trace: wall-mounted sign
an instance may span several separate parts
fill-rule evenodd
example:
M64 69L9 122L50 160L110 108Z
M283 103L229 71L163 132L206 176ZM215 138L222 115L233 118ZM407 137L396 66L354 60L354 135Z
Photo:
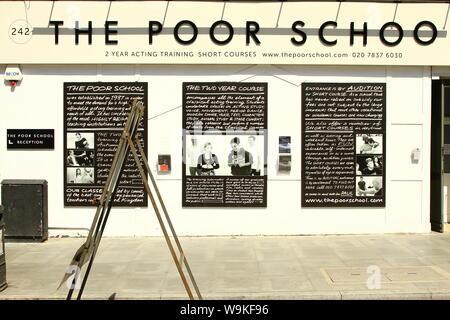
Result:
M278 162L278 173L283 174L289 174L291 170L291 155L279 155Z
M184 207L266 207L267 199L267 172L266 168L267 158L267 83L211 82L207 83L183 83L183 122L184 142L182 202Z
M12 66L7 66L5 72L4 79L9 82L11 86L15 86L17 82L21 81L23 79L23 75L21 70L19 66L17 65L10 65Z
M169 154L160 154L158 155L158 159L157 170L158 174L170 174L171 170L171 155Z
M7 129L7 149L54 149L54 129Z
M290 154L291 152L291 136L279 136L279 153L286 153Z
M64 205L69 206L93 206L92 199L99 198L102 193L130 108L129 104L132 98L141 99L146 107L144 118L147 119L147 83L133 82L125 83L83 82L81 83L64 83L64 130L65 134L64 145ZM122 171L119 186L114 201L114 206L147 206L147 196L140 175L133 158L130 154ZM144 150L147 150L146 133L147 121L142 121L137 135L144 144Z
M386 143L385 124L386 85L382 83L303 83L302 89L302 207L385 207L385 147Z
M448 7L446 3L395 3L395 1L378 3L370 2L352 2L296 1L252 3L254 1L229 1L224 12L223 4L217 1L125 1L80 1L75 4L71 2L57 1L51 5L45 1L35 1L27 10L26 21L23 15L23 7L19 1L1 1L0 6L0 29L6 31L0 34L0 59L1 63L92 64L270 64L333 65L401 65L450 66L450 40L446 26L446 15ZM106 21L100 12L108 12ZM41 17L50 15L50 20ZM395 11L395 22L391 19Z

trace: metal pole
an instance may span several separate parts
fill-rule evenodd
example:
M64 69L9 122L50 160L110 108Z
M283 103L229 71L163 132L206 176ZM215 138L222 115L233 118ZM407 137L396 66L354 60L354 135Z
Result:
M81 287L78 293L77 299L80 300L88 279L100 242L113 204L114 198L118 188L120 178L124 169L128 155L131 150L133 156L160 225L171 254L186 290L190 299L194 299L191 289L182 268L183 263L185 265L192 283L199 299L203 299L201 295L179 241L152 173L149 167L147 158L137 136L140 122L143 118L144 111L144 107L140 101L134 98L118 147L116 151L106 183L99 201L95 215L86 241L77 251L72 261L71 265L75 265L78 267L66 300L70 300L73 294L78 276L82 266L89 260L87 269L84 275ZM139 155L133 141L136 141L141 156L149 174L154 188L168 224L176 243L180 256L177 256L156 202L151 189L148 183L147 176L139 158ZM60 285L69 277L66 273Z
M163 210L165 217L169 225L169 227L174 237L177 246L180 253L183 257L184 263L188 272L190 278L198 297L201 301L203 299L194 277L191 270L187 260L184 254L182 247L170 218L164 202L160 193L153 175L150 168L149 169L148 161L146 157L142 145L137 137L135 140L139 150L140 154L143 159L150 177L150 179L157 195L159 201Z
M130 146L131 151L138 167L143 181L148 193L149 197L151 201L165 238L167 244L170 252L174 261L183 283L190 299L194 300L193 296L188 283L184 274L173 247L163 221L156 203L150 188L146 177L145 172L141 164L137 153L132 141L130 137L128 137L128 142Z
M105 200L106 205L104 208L106 212L101 222L97 226L96 235L91 257L80 289L78 293L77 300L80 300L86 284L97 251L101 240L112 205L118 186L118 182L125 166L127 157L129 152L129 145L126 140L126 137L130 135L135 136L139 122L139 111L137 107L137 100L135 100L126 123L125 128L120 139L119 146L116 153L118 161L111 167L109 177L111 177L110 182L112 185L112 192L109 192L110 186L107 191L105 186L106 196L107 196ZM120 164L118 170L117 163Z
M80 298L87 280L93 261L96 252L110 211L113 199L118 185L118 181L122 172L129 149L128 145L123 137L119 142L103 192L100 198L94 218L86 241L78 250L72 260L71 265L77 266L79 270L89 259L89 265L83 279L83 283L80 291L78 295L78 299ZM131 109L125 125L124 132L132 132L133 136L139 123L139 113L136 115L138 100L135 98L131 105ZM75 276L66 299L70 300L74 291L77 278ZM66 273L60 285L60 287L69 276ZM120 170L117 170L117 163L121 163Z

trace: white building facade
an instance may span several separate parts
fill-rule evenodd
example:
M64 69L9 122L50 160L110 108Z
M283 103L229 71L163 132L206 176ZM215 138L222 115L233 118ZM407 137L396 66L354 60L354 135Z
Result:
M89 228L96 208L65 205L67 160L64 83L147 83L147 102L148 114L146 135L149 161L178 235L275 235L431 232L433 216L441 223L437 228L443 229L446 223L445 172L441 177L440 188L432 189L432 157L445 157L441 148L432 147L433 130L438 126L443 139L445 124L444 114L440 123L432 119L432 104L437 101L432 86L443 87L441 80L450 74L450 42L447 23L448 4L433 3L271 2L257 4L237 2L130 1L122 2L30 2L27 8L22 2L0 2L0 25L10 33L1 35L0 70L3 75L12 66L19 66L23 77L13 88L7 79L0 88L2 115L0 123L0 179L44 179L48 181L48 205L49 223L51 234L74 233L63 228ZM267 83L266 184L266 205L261 207L183 206L183 118L184 102L183 83ZM308 83L357 84L384 84L384 148L382 152L384 206L303 206L302 162L305 155L304 119L305 101L301 88ZM161 232L152 207L113 207L105 233L110 236L156 236ZM7 129L55 129L54 148L42 150L14 150L7 148ZM279 169L279 137L290 137L290 171L282 174ZM160 154L171 155L171 174L157 174L158 158ZM215 21L220 21L213 37L224 44L216 44L208 33ZM19 28L32 30L31 35L18 35ZM92 43L89 44L89 21L92 22ZM439 201L432 198L432 192L442 192ZM182 24L176 37L174 31L181 20ZM82 32L76 45L77 26ZM105 21L110 21L110 31L105 31Z

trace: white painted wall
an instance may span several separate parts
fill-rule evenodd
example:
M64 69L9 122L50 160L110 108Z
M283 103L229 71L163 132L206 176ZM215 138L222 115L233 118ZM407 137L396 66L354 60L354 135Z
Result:
M158 177L159 185L178 235L240 235L343 234L362 233L429 232L429 186L431 83L431 69L426 67L370 67L230 66L134 66L59 65L55 66L23 65L23 82L13 90L5 84L0 86L0 179L48 179L49 197L49 227L90 227L95 208L64 208L63 203L63 82L88 81L148 81L149 112L148 133L150 166L155 165L157 154L171 153L173 170L171 175ZM269 127L268 174L268 207L263 209L197 208L182 209L181 204L181 167L182 85L183 81L247 81L268 83L268 123ZM301 208L301 134L301 86L302 82L387 82L387 104L386 123L387 127L386 168L386 208ZM113 208L105 233L110 236L144 236L162 235L151 207L144 209ZM56 136L54 151L6 151L6 128L54 128ZM279 135L292 135L292 170L290 175L278 176L276 170ZM422 157L418 164L411 163L410 155L413 148L420 148ZM51 230L52 235L70 232L60 230ZM4 66L0 66L0 73L4 73Z

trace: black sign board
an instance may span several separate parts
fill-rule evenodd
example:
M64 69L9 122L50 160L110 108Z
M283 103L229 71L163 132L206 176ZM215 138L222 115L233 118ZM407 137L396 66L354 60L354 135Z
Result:
M267 203L267 83L212 82L206 83L195 83L183 83L183 140L183 176L182 199L184 207L266 207Z
M144 119L147 119L147 83L133 82L125 83L84 82L80 83L64 83L64 130L65 134L64 143L64 206L93 206L92 199L100 196L107 179L109 172L130 108L130 103L133 98L141 100L146 105ZM119 186L114 201L115 206L141 207L147 205L147 195L140 174L132 156L130 153L121 174ZM146 137L147 121L142 122L137 135L143 143L144 151L148 150Z
M54 149L54 129L7 129L7 149Z
M386 137L385 130L386 98L385 91L387 86L383 83L303 83L302 88L302 207L385 207L385 155Z

